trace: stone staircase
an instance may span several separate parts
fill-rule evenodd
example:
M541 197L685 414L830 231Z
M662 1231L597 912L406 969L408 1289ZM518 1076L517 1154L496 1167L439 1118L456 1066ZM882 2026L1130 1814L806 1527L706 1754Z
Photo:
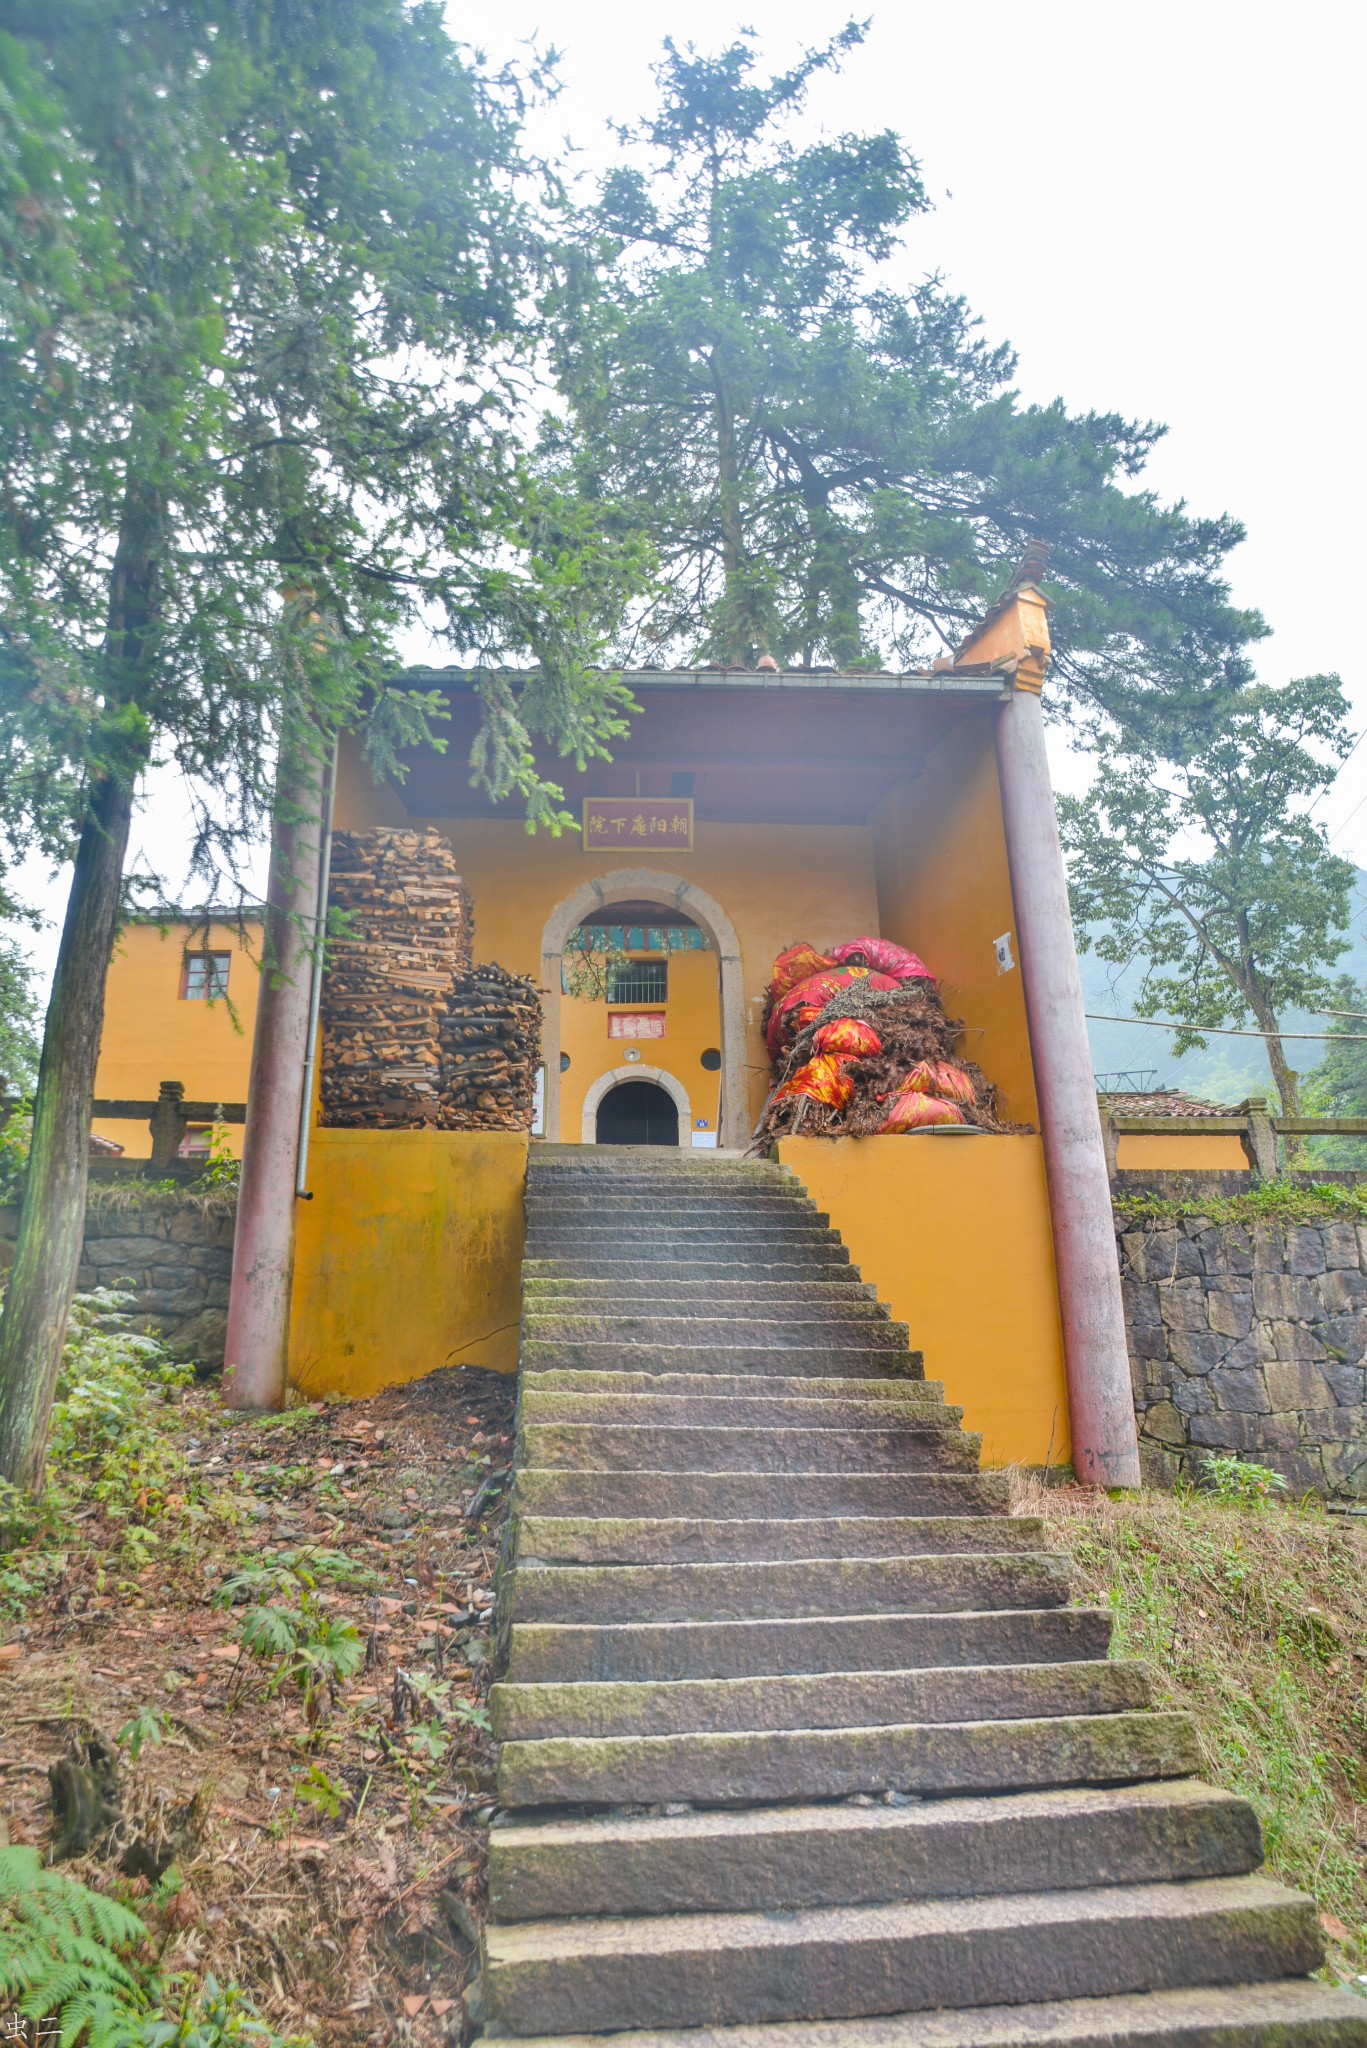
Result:
M502 1811L490 1839L490 1910L482 1976L485 2036L558 2048L625 2031L638 2048L1327 2048L1367 2048L1367 2004L1309 1979L1323 1952L1313 1903L1260 1876L1260 1830L1247 1803L1197 1781L1198 1747L1186 1716L1152 1708L1142 1667L1108 1661L1108 1614L1069 1606L1065 1561L1044 1549L1040 1523L1010 1515L1004 1475L978 1471L979 1448L793 1178L777 1167L640 1149L534 1148L529 1175L519 1440L510 1552L499 1595L502 1677L491 1693Z

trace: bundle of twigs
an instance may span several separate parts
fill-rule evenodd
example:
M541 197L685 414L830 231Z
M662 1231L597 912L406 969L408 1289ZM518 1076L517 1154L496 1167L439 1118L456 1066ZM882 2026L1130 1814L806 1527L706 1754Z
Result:
M481 965L461 971L451 983L447 1012L440 1029L440 1102L436 1121L442 1129L526 1130L530 1128L540 1047L541 1012L538 989L532 982L509 974L496 965Z

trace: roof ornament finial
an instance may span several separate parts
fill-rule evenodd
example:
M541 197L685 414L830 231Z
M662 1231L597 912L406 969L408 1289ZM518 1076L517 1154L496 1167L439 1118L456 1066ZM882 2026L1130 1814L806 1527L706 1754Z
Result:
M1026 585L1038 585L1047 573L1049 544L1041 539L1032 539L1027 542L1025 553L1002 594L1005 598Z

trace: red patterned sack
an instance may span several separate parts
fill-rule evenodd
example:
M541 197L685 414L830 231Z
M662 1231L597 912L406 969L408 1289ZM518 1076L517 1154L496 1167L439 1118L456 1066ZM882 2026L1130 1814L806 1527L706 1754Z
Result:
M834 995L854 981L867 980L871 988L892 991L900 985L891 978L862 967L846 966L815 974L793 988L776 1007L769 1021L766 1041L771 1058L776 1058L783 1046L816 1017Z
M820 953L807 942L798 942L783 950L775 960L768 990L770 1002L776 1006L787 993L801 982L815 974L830 969L838 964L835 960Z
M908 1087L891 1103L886 1117L879 1129L879 1134L895 1134L935 1125L955 1124L962 1125L967 1121L962 1110L955 1104Z
M922 1061L912 1068L903 1082L903 1090L938 1097L972 1107L976 1100L976 1092L969 1076L962 1070L948 1062L930 1062Z
M814 1037L814 1049L817 1054L833 1054L860 1058L875 1057L883 1052L883 1043L874 1027L862 1019L852 1018L840 1018L819 1028Z
M839 964L863 965L892 977L898 982L919 978L934 979L932 972L915 954L891 941L873 937L864 937L846 943L834 949L833 958Z
M774 1093L774 1102L793 1097L804 1096L833 1108L844 1109L854 1096L854 1082L844 1070L844 1060L830 1055L816 1057L803 1066Z

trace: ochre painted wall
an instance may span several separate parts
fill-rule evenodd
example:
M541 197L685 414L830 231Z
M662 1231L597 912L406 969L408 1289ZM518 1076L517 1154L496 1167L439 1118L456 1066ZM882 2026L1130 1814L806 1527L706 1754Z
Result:
M325 1129L312 1132L308 1173L314 1200L298 1204L289 1368L291 1384L312 1397L331 1392L359 1398L447 1365L473 1365L512 1373L517 1363L527 1138L519 1133L375 1132Z
M997 1085L1003 1115L1014 1122L1039 1123L1020 970L999 973L992 941L1009 932L1013 957L1017 957L1012 896L1002 822L994 739L995 704L967 709L928 757L920 774L887 794L872 817L881 934L916 950L940 979L947 1010L967 1024L963 1047Z
M97 1098L155 1099L161 1080L180 1080L190 1101L246 1102L259 981L260 922L238 927L234 924L213 924L208 931L208 950L229 953L228 1001L185 1000L180 993L186 949L199 952L205 943L203 928L180 923L163 926L128 924L121 933L107 978L105 1017L94 1091ZM93 1131L122 1145L128 1158L148 1158L152 1140L146 1122L105 1119L93 1123ZM243 1126L226 1126L228 1148L240 1157Z
M562 996L562 1051L571 1058L561 1084L562 1138L573 1143L581 1137L583 1102L592 1084L606 1074L633 1064L625 1059L628 1048L640 1052L640 1065L665 1070L679 1082L688 1097L692 1124L706 1118L708 1130L716 1136L721 1074L701 1067L702 1052L720 1048L719 960L713 951L679 951L668 956L668 1000L664 1008L665 1037L632 1041L608 1038L608 1021L613 1005ZM631 958L661 958L642 953ZM641 1003L640 1009L660 1008Z
M983 1459L988 1464L1060 1465L1070 1457L1065 1376L1042 1148L1038 1137L940 1137L915 1135L835 1140L783 1140L778 1152L840 1232L852 1257L924 1354L926 1377L944 1382L947 1400L964 1407L966 1428L983 1432Z
M1248 1171L1248 1157L1239 1137L1227 1134L1203 1134L1197 1129L1150 1135L1120 1135L1117 1144L1116 1164L1118 1169L1136 1169L1154 1171Z

